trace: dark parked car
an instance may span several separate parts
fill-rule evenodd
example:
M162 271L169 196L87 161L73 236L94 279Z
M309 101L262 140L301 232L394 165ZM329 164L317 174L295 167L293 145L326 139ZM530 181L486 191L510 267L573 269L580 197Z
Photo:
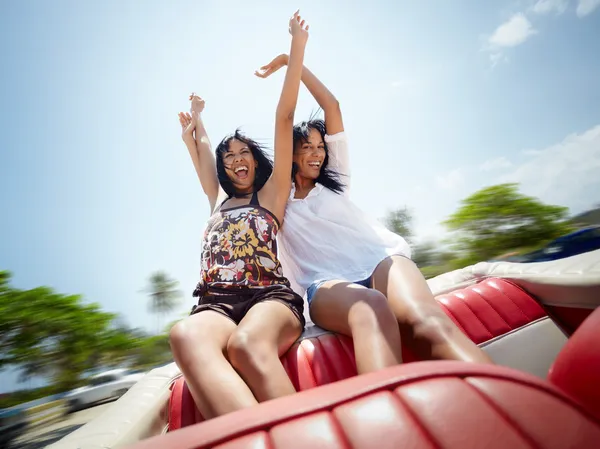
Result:
M540 262L560 259L576 255L595 250L600 249L600 226L595 226L582 229L560 237L554 240L541 249L522 256L520 262Z
M13 407L9 409L0 410L0 448L9 447L10 443L24 432L27 426L27 417L25 411L21 410L17 407Z

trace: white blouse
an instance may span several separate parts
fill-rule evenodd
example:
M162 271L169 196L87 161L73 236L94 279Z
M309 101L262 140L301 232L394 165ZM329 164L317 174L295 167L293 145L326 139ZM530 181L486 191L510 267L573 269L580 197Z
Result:
M329 151L329 167L341 174L341 180L345 187L343 194L338 194L317 183L305 199L294 199L295 186L293 186L286 208L283 225L278 235L279 258L282 264L285 276L290 280L292 287L298 294L303 295L308 287L315 282L334 279L355 282L363 280L371 276L376 267L382 260L391 255L411 256L410 246L402 237L388 230L377 220L370 218L355 205L349 198L350 177L348 147L345 132L330 136L325 136Z

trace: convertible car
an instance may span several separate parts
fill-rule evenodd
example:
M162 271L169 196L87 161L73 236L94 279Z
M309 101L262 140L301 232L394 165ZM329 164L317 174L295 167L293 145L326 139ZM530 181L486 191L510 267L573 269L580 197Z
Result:
M444 361L418 361L406 350L403 364L371 374L356 376L352 340L309 325L299 340L281 359L298 393L204 422L176 365L172 364L151 371L103 414L50 447L56 449L133 447L141 449L184 448L254 449L337 448L561 448L593 449L600 446L600 254L600 250L556 261L523 264L503 262L478 264L439 276L428 281L441 307L463 332L490 354L496 366Z

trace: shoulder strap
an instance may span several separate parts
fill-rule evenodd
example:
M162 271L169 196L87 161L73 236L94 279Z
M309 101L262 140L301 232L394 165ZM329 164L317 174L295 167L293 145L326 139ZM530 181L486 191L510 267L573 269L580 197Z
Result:
M225 202L232 198L232 197L228 195L220 204L216 206L212 212L212 214L217 213L221 209Z
M254 192L249 203L249 205L257 206L261 206L260 205L258 198L258 192ZM216 206L213 212L214 213L218 212L221 209L225 202L234 197L234 196L229 195L217 206Z

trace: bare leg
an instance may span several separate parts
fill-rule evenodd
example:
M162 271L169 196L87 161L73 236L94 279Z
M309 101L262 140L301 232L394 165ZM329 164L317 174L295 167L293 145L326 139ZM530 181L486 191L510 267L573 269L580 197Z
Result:
M420 357L424 359L444 359L483 363L493 363L489 356L467 337L449 318L438 305L423 276L415 264L409 259L398 256L393 256L382 261L376 269L372 279L373 287L385 295L388 299L391 307L399 323L403 342Z
M397 322L384 295L377 291L359 285L341 281L328 281L319 288L311 301L310 312L313 322L319 326L348 336L352 336L358 373L361 374L378 370L401 363L402 359L402 353L400 335Z
M295 393L296 391L285 370L279 358L284 354L299 337L302 331L301 324L292 311L285 305L277 301L270 300L255 304L241 321L237 329L231 336L227 344L227 353L232 364L251 389L255 396L260 402Z
M249 388L227 360L224 355L228 340L236 329L235 323L226 317L214 311L201 311L175 324L170 332L171 347L175 360L185 377L191 393L197 406L204 418L208 419L258 404Z

